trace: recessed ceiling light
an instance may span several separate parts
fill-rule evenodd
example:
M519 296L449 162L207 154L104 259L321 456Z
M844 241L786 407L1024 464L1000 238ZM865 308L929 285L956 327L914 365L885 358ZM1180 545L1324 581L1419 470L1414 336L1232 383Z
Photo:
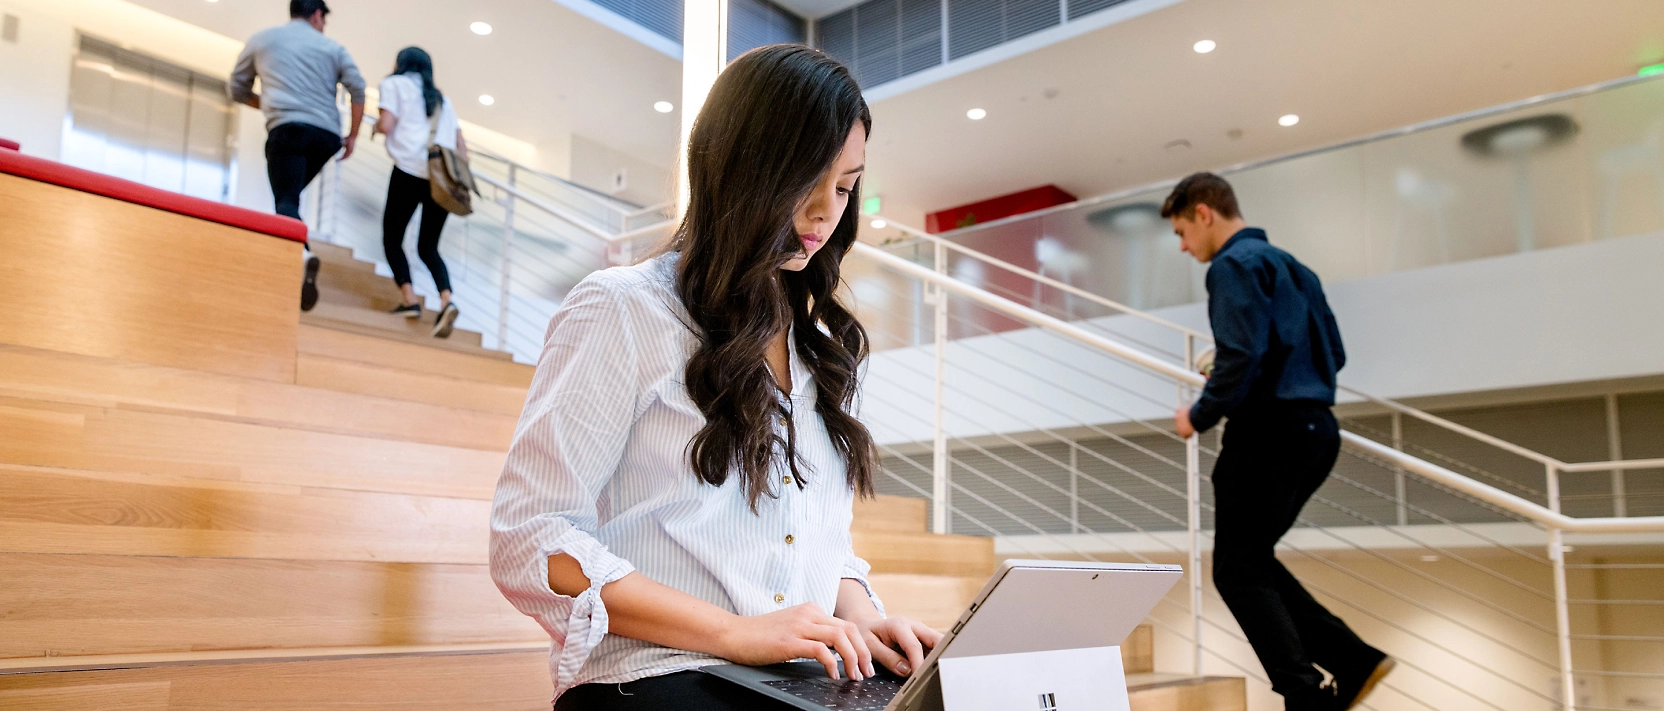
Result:
M1215 50L1217 46L1216 41L1204 39L1197 42L1193 45L1193 50L1197 53L1204 54L1209 53Z
M1278 120L1279 125L1286 127L1295 126L1300 120L1300 116L1293 114L1288 114L1280 117Z
M981 108L973 108L966 111L966 116L971 120L982 120L987 116L987 112Z
M673 104L667 101L658 101L653 104L654 110L660 113L671 113L674 109Z
M470 24L469 28L474 33L482 36L491 34L493 31L493 27L488 23L480 21L477 21Z
M887 227L887 222L882 219L875 219L870 222L872 228L877 229L883 229Z
M483 105L490 106L494 104L495 100L493 96L488 94L483 94L479 96L479 102Z

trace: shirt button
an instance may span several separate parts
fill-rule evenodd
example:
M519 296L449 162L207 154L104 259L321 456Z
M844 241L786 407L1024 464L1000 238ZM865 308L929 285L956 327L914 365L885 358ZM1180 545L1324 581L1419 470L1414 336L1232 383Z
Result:
M774 601L778 604L784 603L785 599L785 595L777 593L774 597Z
M782 482L786 485L790 485L793 483L793 479L790 475L786 475L782 477Z
M779 421L781 428L789 428L789 419L785 417L781 417Z
M795 537L789 534L784 537L784 542L789 545L795 543Z

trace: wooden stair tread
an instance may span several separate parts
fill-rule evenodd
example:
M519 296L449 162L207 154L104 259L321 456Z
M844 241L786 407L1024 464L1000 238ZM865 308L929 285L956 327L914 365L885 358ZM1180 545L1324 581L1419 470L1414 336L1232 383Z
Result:
M986 577L994 572L996 565L993 538L884 531L851 530L855 553L868 562L875 573L910 573L930 575L971 576Z
M91 471L157 474L194 478L489 500L506 456L505 452L313 431L149 411L0 398L0 430L9 434L0 438L0 462Z
M90 472L0 464L0 553L162 556L484 565L487 561L489 501L207 480L158 475Z
M67 711L91 708L118 708L134 711L199 711L203 709L255 709L261 711L526 711L548 708L552 694L547 651L506 651L448 654L386 655L348 658L189 665L33 674L0 675L0 708L34 711Z
M446 377L522 387L528 387L535 368L514 362L509 354L478 349L454 349L445 347L441 340L428 338L423 341L408 341L381 337L372 331L339 324L318 325L302 322L297 334L297 345L300 354L321 356Z
M399 645L273 649L220 650L159 653L13 658L0 659L0 676L11 674L153 668L157 667L346 659L428 656L453 656L526 652L548 653L551 644L545 640L463 644Z
M1240 677L1199 676L1153 673L1127 674L1130 708L1134 711L1247 711L1246 679Z
M159 411L285 427L506 451L517 421L517 415L490 413L329 389L323 389L12 346L0 345L0 395L18 398Z
M519 613L499 594L485 565L433 564L0 553L0 610L0 658L46 660L52 657L261 649L493 643L547 641L547 635L533 620Z
M524 404L527 389L523 386L503 385L406 370L361 362L302 353L298 356L296 366L296 384L308 387L410 402L419 402L453 408L486 412L518 418Z
M470 353L490 357L501 352L482 348L482 337L480 333L457 328L449 338L442 339L431 336L434 311L427 311L422 319L412 319L371 309L340 305L320 301L312 311L300 314L300 323L398 340L431 347ZM500 357L512 359L511 354L501 353Z
M868 531L923 532L928 531L930 510L928 500L894 496L881 495L868 499L857 499L854 505L854 529Z

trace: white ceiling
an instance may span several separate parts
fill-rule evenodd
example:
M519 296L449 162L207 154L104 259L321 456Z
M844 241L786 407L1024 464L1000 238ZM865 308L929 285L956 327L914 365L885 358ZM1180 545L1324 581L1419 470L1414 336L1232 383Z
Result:
M430 0L334 0L326 32L347 47L372 86L390 71L396 53L405 46L420 45L435 58L437 86L453 98L461 118L541 147L556 146L564 153L570 131L656 165L672 165L678 137L679 113L659 114L651 108L655 101L680 102L681 63L550 0L470 0L461 3ZM288 0L130 0L134 3L239 40L287 20ZM467 29L472 21L488 21L495 32L479 37ZM480 94L494 95L496 103L487 108L476 101Z
M1188 0L1165 9L875 103L867 190L883 195L886 214L919 224L924 213L1051 182L1084 198L1217 166L1312 148L1408 124L1631 74L1639 65L1664 59L1664 1L1632 0L1574 3L1554 0L1392 0L1388 2L1337 2L1333 0ZM1199 39L1214 39L1219 48L1204 56L1190 49ZM1291 112L1303 117L1293 128L1278 127L1277 118ZM973 123L964 116L972 106L987 109L988 118ZM1182 138L1190 148L1163 148Z

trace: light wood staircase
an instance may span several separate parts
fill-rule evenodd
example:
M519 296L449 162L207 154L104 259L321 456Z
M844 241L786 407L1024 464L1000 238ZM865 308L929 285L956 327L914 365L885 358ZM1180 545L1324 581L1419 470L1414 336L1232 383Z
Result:
M301 315L301 324L410 342L507 360L512 359L508 353L483 349L481 333L457 328L447 339L437 339L430 335L437 312L429 307L418 320L387 312L402 302L400 291L392 280L377 274L373 263L356 259L350 249L316 241L310 248L321 259L318 281L320 297L314 309Z

